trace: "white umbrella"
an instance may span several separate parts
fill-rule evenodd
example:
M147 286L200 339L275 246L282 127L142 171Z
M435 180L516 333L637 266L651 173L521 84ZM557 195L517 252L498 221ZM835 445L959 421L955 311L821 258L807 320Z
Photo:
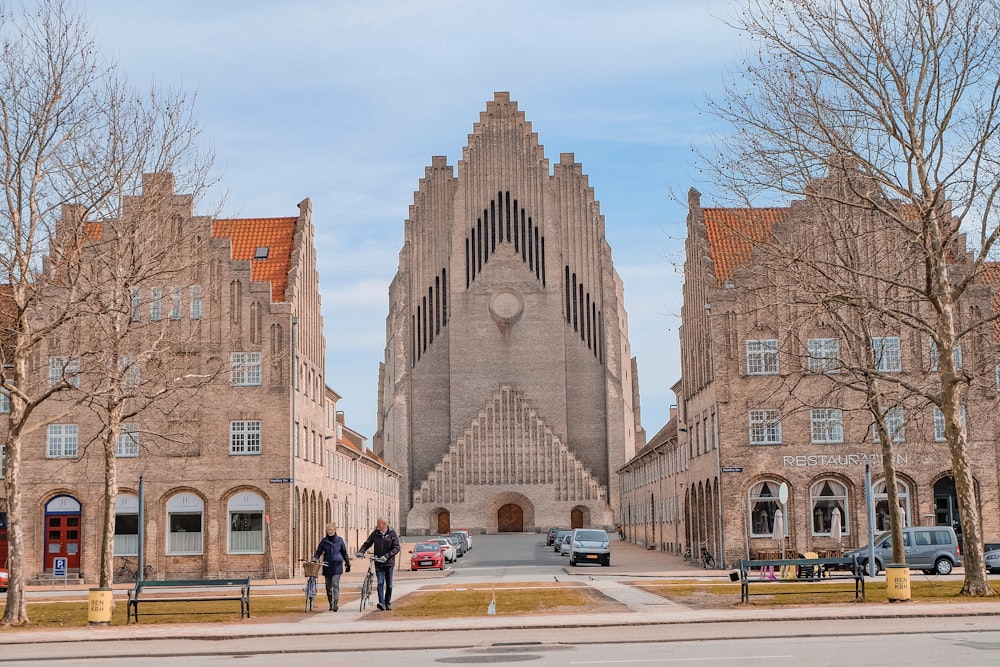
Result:
M784 535L783 516L780 509L776 509L775 511L773 523L773 532L772 536L774 540L779 540L781 544L781 559L784 559Z
M837 541L839 547L839 543L842 537L842 522L840 510L835 507L832 513L830 534L831 538Z

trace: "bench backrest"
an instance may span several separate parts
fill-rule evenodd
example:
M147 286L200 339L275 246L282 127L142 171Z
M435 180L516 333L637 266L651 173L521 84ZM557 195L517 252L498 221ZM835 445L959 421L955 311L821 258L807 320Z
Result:
M156 588L160 587L185 588L230 587L248 587L250 584L250 578L243 579L226 579L204 580L142 580L136 582L135 591L138 592L145 588Z

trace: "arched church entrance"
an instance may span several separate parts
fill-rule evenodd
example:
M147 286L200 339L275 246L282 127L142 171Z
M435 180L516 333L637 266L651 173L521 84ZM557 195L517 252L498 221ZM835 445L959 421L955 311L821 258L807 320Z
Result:
M584 528L584 513L582 509L578 508L574 508L571 512L570 519L570 529Z
M524 522L523 509L518 505L513 503L509 503L498 508L497 517L498 532L523 532L524 528Z
M446 510L439 511L437 518L437 534L442 535L447 535L451 532L450 521L450 512Z

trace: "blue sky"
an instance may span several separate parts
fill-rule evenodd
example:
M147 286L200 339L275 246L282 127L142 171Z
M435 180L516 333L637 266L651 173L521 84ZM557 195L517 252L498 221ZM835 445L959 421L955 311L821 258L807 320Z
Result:
M621 3L572 0L483 2L451 0L346 1L178 0L162 3L91 0L81 2L101 50L116 59L134 83L179 87L197 94L196 110L208 144L215 152L225 217L294 216L299 200L312 199L327 343L327 383L340 394L349 425L370 438L376 427L377 367L383 356L388 284L395 273L407 210L431 156L445 155L454 167L481 111L496 91L508 91L537 133L551 165L564 152L575 153L600 203L615 264L624 281L633 355L638 357L643 426L651 436L662 426L675 399L669 387L679 379L678 329L685 208L675 200L693 186L707 192L693 164L692 145L706 146L710 122L703 112L705 95L715 93L735 57L736 35L716 18L725 11L725 0L633 0Z

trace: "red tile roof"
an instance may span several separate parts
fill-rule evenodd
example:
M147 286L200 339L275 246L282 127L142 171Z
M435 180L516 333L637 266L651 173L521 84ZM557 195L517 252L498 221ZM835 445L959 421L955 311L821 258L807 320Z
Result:
M714 264L716 279L721 283L732 278L736 268L751 261L753 247L768 238L774 224L786 219L788 208L704 208L703 211L709 245L709 252Z
M284 217L282 218L262 218L219 220L214 221L212 233L217 237L229 237L232 242L231 256L235 260L250 260L252 264L252 281L270 281L272 285L272 302L285 302L288 283L288 276L291 266L291 256L297 217ZM254 259L257 247L265 247L269 249L267 259Z

